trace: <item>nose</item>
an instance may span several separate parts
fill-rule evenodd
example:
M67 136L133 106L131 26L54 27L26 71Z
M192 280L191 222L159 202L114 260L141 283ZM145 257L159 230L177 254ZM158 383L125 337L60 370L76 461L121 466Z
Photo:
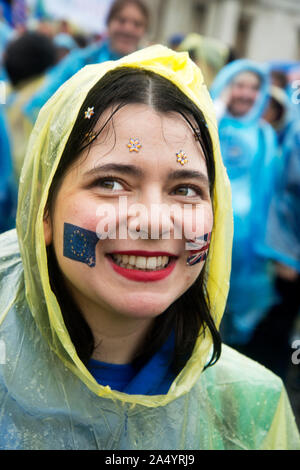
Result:
M174 211L174 207L165 200L161 191L157 188L150 191L145 192L139 200L128 208L128 230L130 234L134 234L135 238L152 239L170 239L174 234L175 224Z
M127 34L134 35L136 30L136 27L134 22L130 20L126 20L122 25L122 32Z
M255 99L257 94L257 90L254 88L250 86L248 86L243 89L245 98L253 100Z

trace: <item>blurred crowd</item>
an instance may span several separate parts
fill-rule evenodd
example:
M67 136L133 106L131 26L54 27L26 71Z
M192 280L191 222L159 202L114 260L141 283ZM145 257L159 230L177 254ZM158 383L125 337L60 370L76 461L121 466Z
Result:
M235 228L233 244L231 281L227 307L221 327L224 342L260 362L286 380L291 361L300 304L300 171L300 64L283 62L256 63L245 58L236 57L233 49L213 38L209 38L191 31L188 35L175 34L166 46L187 53L201 69L215 105L222 155L231 185ZM139 0L115 0L106 19L106 32L98 35L89 34L66 20L55 21L42 14L25 19L20 12L14 13L13 1L0 1L0 68L1 86L0 129L0 233L15 227L17 189L29 137L40 109L62 84L85 65L117 59L146 45L150 14L144 3Z

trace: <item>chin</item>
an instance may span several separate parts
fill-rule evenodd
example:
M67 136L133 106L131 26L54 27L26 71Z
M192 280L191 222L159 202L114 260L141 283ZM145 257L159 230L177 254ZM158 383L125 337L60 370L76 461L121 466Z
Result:
M126 47L126 45L124 48L124 45L119 46L121 47L116 47L117 52L121 55L123 56L128 55L136 51L137 49L137 45L134 45Z
M163 301L159 295L156 299L153 295L148 297L144 295L142 296L135 296L135 298L126 299L124 303L115 309L120 312L124 315L129 317L146 319L147 318L155 318L161 314L171 305L172 301Z

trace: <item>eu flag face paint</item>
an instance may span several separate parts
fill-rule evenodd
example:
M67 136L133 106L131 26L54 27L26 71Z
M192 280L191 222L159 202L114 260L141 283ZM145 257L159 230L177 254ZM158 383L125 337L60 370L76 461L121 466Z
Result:
M99 239L96 233L92 231L68 223L64 223L64 240L63 255L68 258L77 261L87 264L90 267L94 267L96 264L96 258L95 251L96 245Z

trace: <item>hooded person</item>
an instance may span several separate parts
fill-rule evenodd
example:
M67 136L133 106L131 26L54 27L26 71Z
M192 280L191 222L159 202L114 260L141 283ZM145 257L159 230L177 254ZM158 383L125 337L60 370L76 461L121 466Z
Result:
M300 128L298 120L296 120L287 93L282 89L272 85L270 93L270 101L269 106L265 112L264 117L273 127L277 133L280 152L279 173L280 177L277 181L270 205L266 226L265 236L260 243L260 249L261 253L277 262L289 267L297 272L300 272L300 265L299 226L298 220L300 215L299 211L300 195L299 191L300 173L300 159L299 155L300 141Z
M232 191L232 202L234 218L234 232L230 286L227 306L222 325L225 341L241 350L250 339L256 326L276 300L273 275L268 260L258 254L257 245L263 237L267 212L279 172L279 160L276 136L271 126L261 118L267 103L269 88L268 74L264 67L246 59L242 59L231 63L220 72L212 86L211 93L216 108L222 157L229 177Z
M284 140L283 148L281 177L277 184L276 189L271 202L266 227L265 237L260 246L270 246L264 253L269 257L291 268L300 273L300 239L299 237L300 203L300 129L299 122L294 122Z
M230 187L220 152L214 109L199 69L185 53L177 53L162 46L152 46L116 61L87 66L62 86L42 109L31 136L20 182L17 230L2 234L0 246L0 286L2 359L0 381L0 445L2 449L112 449L116 450L181 449L300 449L299 436L283 384L274 374L228 347L221 344L218 328L225 307L229 283L232 239L232 213ZM170 234L160 219L147 219L143 210L157 203L169 222ZM183 226L185 235L174 237L175 228ZM184 219L175 210L187 205ZM194 233L193 228L198 208L199 217ZM119 234L114 236L114 221ZM150 227L151 237L144 236ZM165 210L174 205L174 212Z
M149 20L149 12L142 0L115 0L112 5L106 20L107 28L107 36L105 40L90 45L82 49L76 49L72 51L54 67L50 71L45 82L30 100L24 106L24 111L29 120L34 123L40 109L57 89L74 74L87 64L100 63L110 60L116 60L138 49L140 43L146 32Z
M294 114L291 108L289 97L285 90L277 86L271 85L269 93L269 101L267 106L264 112L263 117L273 128L276 133L281 154L285 152L285 143L284 145L285 138L292 126L295 119Z
M54 37L53 41L56 49L57 61L58 62L59 62L65 58L70 52L75 50L78 49L78 45L72 35L65 33L61 32L54 36Z
M293 121L285 133L281 148L282 149L280 178L277 183L266 217L265 233L261 240L258 248L261 255L273 261L275 270L275 285L278 298L268 313L257 326L251 340L247 346L247 355L262 363L281 377L285 381L291 366L290 359L293 353L293 337L300 306L299 296L300 278L300 153L300 127L299 122Z

